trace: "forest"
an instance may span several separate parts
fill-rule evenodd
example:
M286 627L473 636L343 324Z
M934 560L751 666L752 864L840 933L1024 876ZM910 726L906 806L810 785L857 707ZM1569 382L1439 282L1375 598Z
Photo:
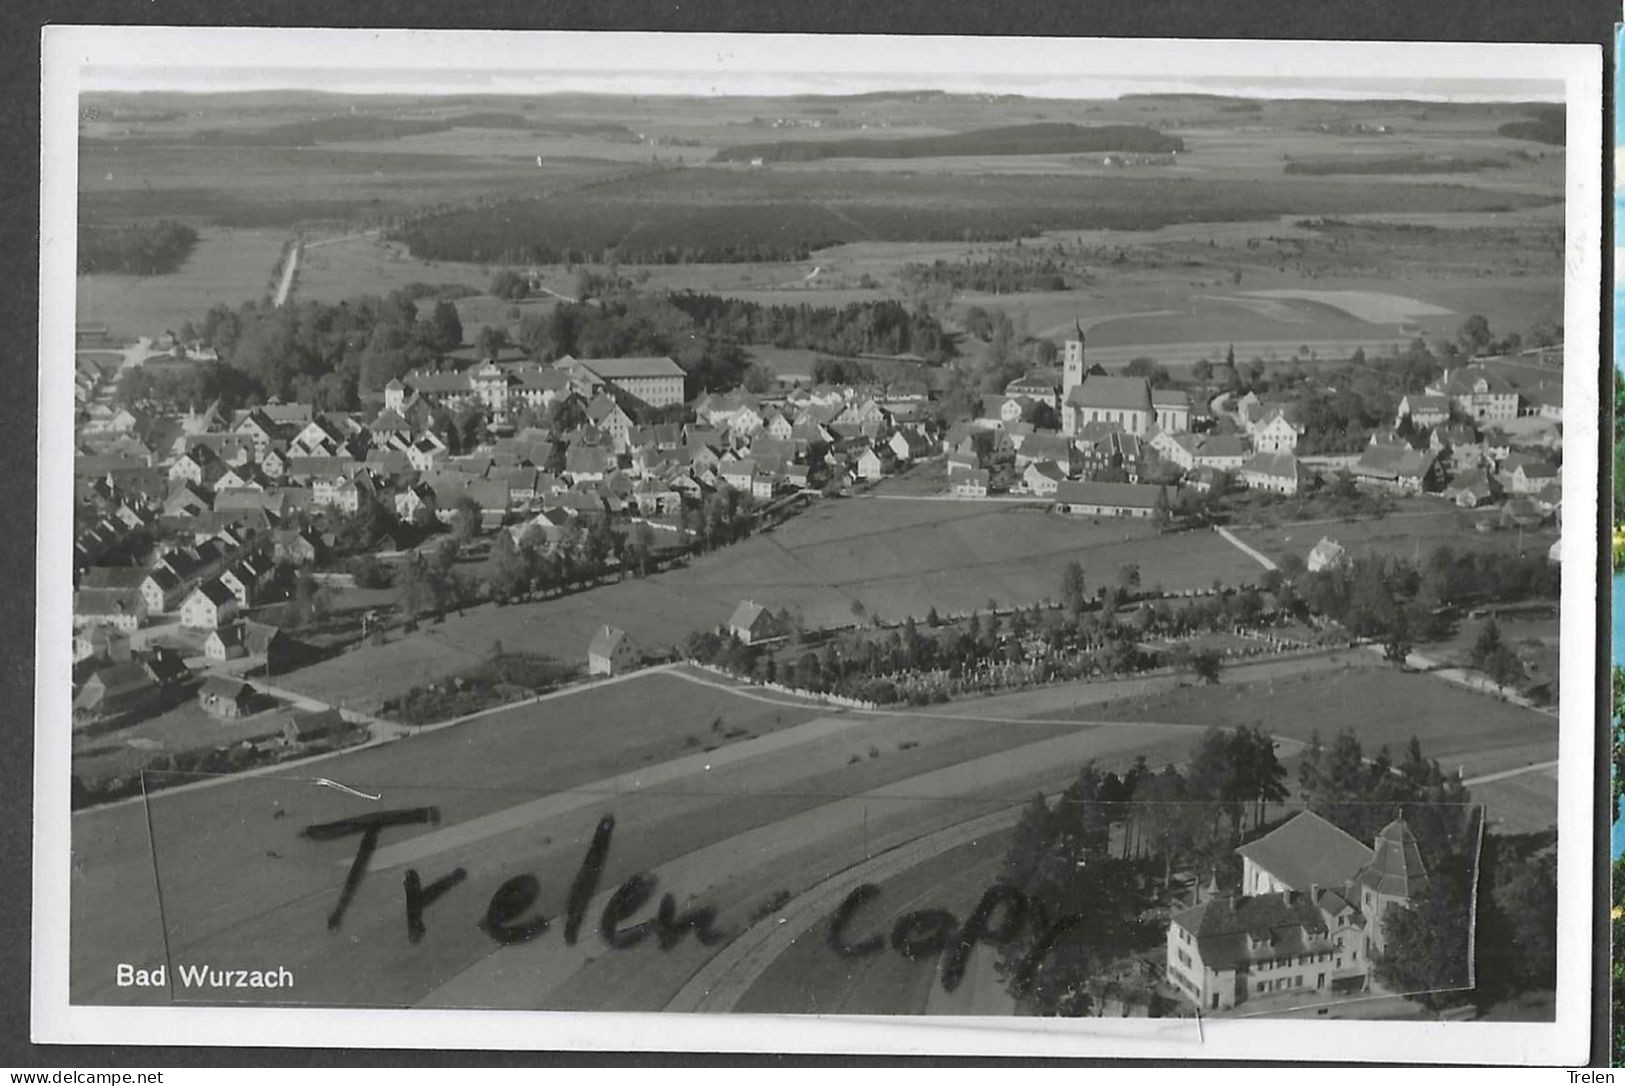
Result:
M1166 153L1185 150L1183 140L1140 125L1083 126L1054 122L998 127L944 135L905 137L864 137L847 139L783 141L733 146L717 151L713 162L803 162L834 158L907 158L990 155L1021 155L1099 152Z
M198 240L198 233L190 225L166 219L156 221L111 225L81 223L78 236L78 274L112 273L146 276L166 274L177 270L191 253Z

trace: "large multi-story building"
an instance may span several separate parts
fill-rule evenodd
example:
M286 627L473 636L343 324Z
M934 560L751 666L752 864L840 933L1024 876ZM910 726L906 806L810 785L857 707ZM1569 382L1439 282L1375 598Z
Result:
M597 385L612 385L652 407L664 407L682 403L685 399L685 372L670 357L628 357L608 359L570 360L573 369L594 379Z
M1439 380L1425 389L1427 396L1447 396L1460 413L1469 419L1503 421L1517 419L1519 411L1519 396L1517 390L1505 379L1482 365L1471 365L1455 369L1447 369Z
M1173 914L1167 931L1166 960L1168 981L1204 1011L1220 1011L1275 994L1362 991L1369 985L1372 952L1385 948L1384 924L1391 908L1408 906L1427 888L1428 878L1414 834L1400 816L1382 828L1371 848L1307 810L1263 836L1238 848L1244 867L1240 892L1220 893L1211 888L1197 904Z

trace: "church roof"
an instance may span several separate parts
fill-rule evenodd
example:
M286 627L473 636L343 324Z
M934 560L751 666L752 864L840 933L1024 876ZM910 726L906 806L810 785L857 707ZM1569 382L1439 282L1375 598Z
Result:
M1074 406L1113 409L1152 410L1152 401L1148 382L1144 379L1135 377L1091 374L1068 394L1068 403Z

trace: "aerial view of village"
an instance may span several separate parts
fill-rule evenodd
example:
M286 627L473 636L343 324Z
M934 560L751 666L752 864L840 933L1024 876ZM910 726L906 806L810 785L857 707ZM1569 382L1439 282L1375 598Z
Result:
M72 555L74 676L59 717L72 742L71 996L74 1003L1159 1018L1175 1030L1217 1018L1552 1021L1556 998L1560 528L1563 517L1565 124L1561 94L1430 94L1419 76L1414 95L1124 92L1090 99L919 89L767 95L441 92L87 90L79 97Z

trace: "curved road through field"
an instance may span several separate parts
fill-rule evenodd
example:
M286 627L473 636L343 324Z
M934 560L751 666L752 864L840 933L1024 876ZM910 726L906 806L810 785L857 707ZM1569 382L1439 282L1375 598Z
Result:
M293 1000L314 1005L646 1010L799 1007L840 983L865 1007L961 1013L988 992L939 993L913 964L877 958L851 973L823 960L818 927L854 884L911 879L898 898L937 904L941 878L958 878L953 894L979 892L954 851L996 841L1034 794L1060 791L1086 760L1119 770L1143 755L1153 767L1183 761L1201 725L1115 721L1103 702L1167 689L1169 678L1059 685L903 711L836 709L684 668L669 668L499 712L423 735L324 760L320 773L377 800L312 785L308 770L265 774L74 816L72 988L76 1001L148 1004L213 996L114 986L113 963L287 967L299 978ZM651 896L629 909L620 929L652 915L660 894L672 893L675 912L711 906L722 941L705 947L691 934L665 949L646 935L624 951L607 947L597 928L620 886L638 873L658 879ZM314 823L433 804L437 821L385 830L337 929L326 927L357 851L356 836L311 841L299 831ZM532 877L534 901L513 914L546 916L550 926L531 941L500 947L480 927L499 886ZM1309 672L1381 666L1370 654L1357 652L1239 664L1225 672L1227 688L1246 680L1291 682ZM616 821L601 881L588 887L580 939L564 939L567 896L595 827L608 814ZM401 880L411 870L427 885L460 869L465 875L424 910L425 935L415 943L406 938ZM825 972L816 992L777 964L790 949ZM1472 748L1531 742L1528 726L1497 720L1500 731Z

